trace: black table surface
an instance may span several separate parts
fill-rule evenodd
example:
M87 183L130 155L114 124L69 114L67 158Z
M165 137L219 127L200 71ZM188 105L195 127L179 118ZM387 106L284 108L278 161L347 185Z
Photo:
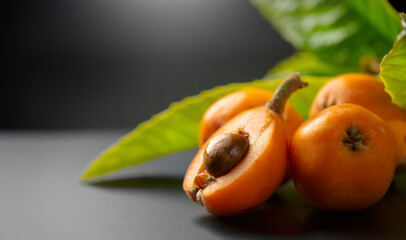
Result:
M96 185L81 184L78 180L82 171L98 153L126 132L122 131L110 131L14 132L0 132L0 184L2 193L0 199L0 239L132 239L272 239L359 239L406 239L406 191L396 186L392 186L385 197L373 207L362 211L350 213L332 213L315 209L306 204L297 193L291 183L284 186L265 204L253 212L242 216L224 218L210 215L187 198L181 187L184 173L196 150L186 152L158 159L119 174L109 180Z

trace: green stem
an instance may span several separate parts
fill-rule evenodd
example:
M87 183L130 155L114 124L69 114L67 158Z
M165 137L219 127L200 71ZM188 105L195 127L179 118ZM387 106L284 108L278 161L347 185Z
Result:
M282 116L284 109L285 105L291 94L297 90L307 86L308 84L302 81L300 77L300 74L295 72L296 73L292 73L284 79L284 80L278 87L270 100L266 103L265 107L270 110L273 111L279 115Z

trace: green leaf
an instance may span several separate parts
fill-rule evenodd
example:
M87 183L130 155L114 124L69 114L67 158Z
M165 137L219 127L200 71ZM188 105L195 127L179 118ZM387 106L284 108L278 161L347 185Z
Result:
M401 28L399 23L394 15L395 10L385 0L352 0L338 1L316 0L252 0L253 4L259 11L281 34L290 43L299 50L312 53L321 61L334 65L347 68L358 68L360 59L365 56L374 57L380 59L388 52L391 47L394 40L394 33L399 32Z
M122 169L143 163L151 159L184 150L190 149L198 146L197 136L199 123L202 116L207 108L218 99L227 94L237 90L249 87L256 87L274 90L280 83L282 79L268 78L267 79L244 83L237 83L219 87L203 92L196 96L186 98L179 102L171 104L168 109L154 116L149 120L142 123L135 129L120 139L114 144L94 160L88 167L83 174L81 180L85 182L95 180L108 174ZM306 117L312 100L319 89L328 79L324 77L316 77L304 76L303 80L309 82L309 87L303 89L295 93L290 100L291 104L297 109L302 116Z
M399 34L398 38L390 52L384 57L381 63L380 67L381 71L379 76L383 81L385 85L385 89L391 96L393 102L401 107L406 109L406 14L402 13L401 16L402 20L402 24L404 27L403 31Z
M280 62L265 75L274 75L278 73L282 73L287 74L291 72L299 72L304 75L321 76L331 76L338 75L344 73L351 72L355 72L359 71L358 67L343 67L330 64L317 58L314 54L307 52L300 52Z
M398 12L393 8L387 0L347 0L347 3L352 7L365 19L383 36L389 41L393 43L398 35L401 28Z

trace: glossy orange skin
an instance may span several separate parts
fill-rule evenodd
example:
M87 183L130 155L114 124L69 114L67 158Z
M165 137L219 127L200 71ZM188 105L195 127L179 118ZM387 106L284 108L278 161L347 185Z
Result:
M245 111L229 121L216 131L203 145L191 163L186 173L183 184L183 188L187 194L192 200L196 201L196 196L190 192L194 185L194 180L197 175L204 170L203 157L204 151L212 137L224 133L237 133L240 131L248 135L250 144L248 151L239 164L228 173L218 178L202 190L202 199L205 209L212 214L224 216L236 215L241 214L265 202L274 192L280 184L285 174L287 158L287 140L283 122L277 114L263 107L259 107Z
M310 110L310 117L314 115L318 112L324 109L326 102L331 101L335 104L351 103L363 106L379 116L387 123L392 130L397 140L398 150L397 154L398 156L398 169L406 168L406 111L398 106L392 103L390 95L384 91L384 85L377 77L367 74L355 73L346 74L340 75L330 80L317 94Z
M234 92L227 95L215 102L205 113L200 123L199 134L199 145L201 145L221 126L238 114L248 109L265 105L271 98L273 94L272 92L264 89L256 88L248 88ZM284 110L283 117L286 127L288 139L290 140L294 132L303 122L303 120L299 113L288 103L287 103Z
M380 118L365 108L355 104L341 104L323 110L307 121L297 130L293 137L289 152L291 175L296 188L302 197L309 203L318 208L331 211L352 211L367 208L375 203L384 196L392 180L396 166L396 141L387 124ZM343 145L344 135L349 126L355 126L364 133L366 148L354 152Z

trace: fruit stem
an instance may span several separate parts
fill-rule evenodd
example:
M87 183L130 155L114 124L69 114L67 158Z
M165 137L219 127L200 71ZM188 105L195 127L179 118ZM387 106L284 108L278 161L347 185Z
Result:
M281 117L284 110L284 107L288 99L292 93L299 89L307 86L308 84L307 83L302 81L300 77L300 73L295 72L287 76L284 80L278 87L270 100L266 103L265 107L270 110L275 112L276 113Z
M377 58L367 56L369 57L365 57L360 60L360 66L363 72L365 72L371 74L379 75L380 71L380 64Z

